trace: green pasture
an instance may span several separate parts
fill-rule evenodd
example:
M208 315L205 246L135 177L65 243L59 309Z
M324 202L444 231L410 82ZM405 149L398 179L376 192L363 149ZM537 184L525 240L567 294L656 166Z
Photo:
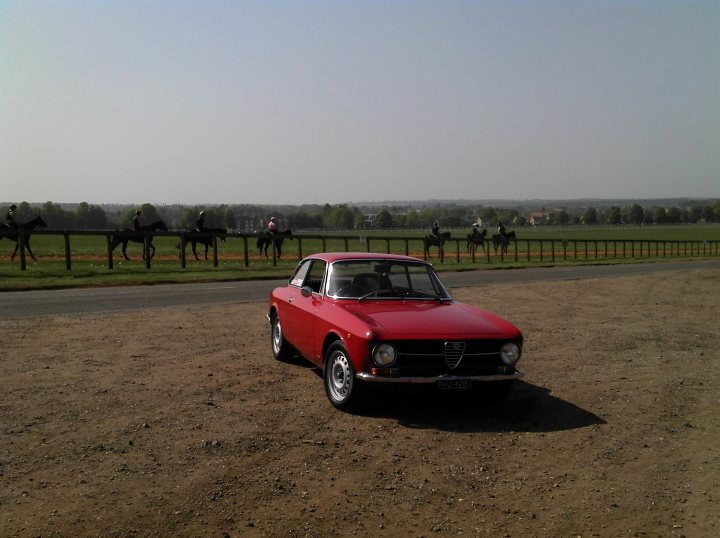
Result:
M212 247L208 253L208 260L204 260L204 245L196 246L200 260L196 261L188 244L186 251L186 267L182 268L178 250L179 237L154 236L153 243L156 249L150 270L142 258L142 244L130 242L126 250L131 261L124 260L120 245L114 250L113 269L108 268L106 236L70 235L71 270L66 269L64 236L33 234L30 246L38 261L26 257L26 270L22 271L18 255L14 261L9 260L15 244L6 240L0 241L0 290L13 290L89 286L97 286L284 278L290 274L301 256L324 251L370 251L423 256L423 238L428 232L389 232L375 231L358 233L303 233L284 240L282 258L273 263L271 250L269 259L258 253L254 237L243 238L231 236L224 241L218 241L218 262L215 268ZM619 228L588 229L577 226L562 228L557 227L515 228L519 241L510 244L507 254L494 253L492 246L484 253L479 247L474 258L466 251L466 237L469 230L450 230L451 238L444 246L444 261L438 260L438 249L432 246L430 259L441 271L511 268L539 265L621 263L718 256L720 225L709 226L678 225ZM495 231L488 228L488 237ZM246 245L248 257L246 266L245 256Z

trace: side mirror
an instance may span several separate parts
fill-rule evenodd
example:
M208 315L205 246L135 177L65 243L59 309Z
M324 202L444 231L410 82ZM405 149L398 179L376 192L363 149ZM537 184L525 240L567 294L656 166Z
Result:
M305 297L311 297L313 292L312 293L312 288L309 286L303 286L300 291L302 296Z

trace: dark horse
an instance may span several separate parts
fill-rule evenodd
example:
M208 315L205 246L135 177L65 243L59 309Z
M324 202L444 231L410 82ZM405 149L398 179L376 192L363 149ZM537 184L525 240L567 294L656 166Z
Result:
M110 249L112 253L118 245L122 244L122 251L126 260L130 260L126 252L127 245L129 241L143 243L143 253L142 260L146 255L144 246L145 238L145 232L151 232L158 230L167 231L167 227L161 219L149 225L142 226L140 230L136 230L127 228L122 230L115 230L112 235ZM152 234L149 235L148 246L150 250L149 259L153 257L156 249L152 243Z
M36 259L30 247L29 241L31 233L36 227L40 227L44 228L48 226L43 219L39 216L19 226L23 231L24 245L33 260L37 260ZM18 229L5 225L0 225L0 239L5 238L16 243L15 248L11 257L13 261L20 247L19 236L20 234Z
M504 235L496 234L492 236L492 240L495 254L497 254L498 248L501 247L501 253L507 253L508 251L509 242L512 240L516 240L516 236L515 231L510 231Z
M227 230L223 228L206 228L201 231L195 228L188 229L182 239L181 243L177 245L177 248L184 249L189 241L192 246L192 251L196 260L199 260L196 250L196 245L201 244L205 246L205 261L207 258L209 248L213 243L213 237L215 236L219 237L221 241L225 241L227 234Z
M272 234L269 231L259 232L256 246L260 254L264 253L266 258L268 258L268 247L272 244L279 259L281 256L282 245L285 237L292 235L291 229L286 230Z
M431 246L438 246L438 251L439 257L442 261L444 258L444 242L449 239L451 235L450 232L444 232L439 234L439 236L431 235L425 236L423 240L424 244L424 250L425 256L430 257L430 252L429 250Z
M477 246L480 246L485 253L485 242L487 233L487 229L483 228L481 232L467 234L467 249L468 253L474 254L476 252Z

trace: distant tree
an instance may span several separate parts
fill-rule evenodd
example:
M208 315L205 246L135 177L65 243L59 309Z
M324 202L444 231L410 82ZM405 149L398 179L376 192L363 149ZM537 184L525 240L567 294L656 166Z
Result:
M682 215L680 209L676 207L672 207L667 210L666 217L668 223L676 224L682 222Z
M715 213L713 207L708 205L702 207L701 212L701 219L707 222L715 222Z
M567 225L570 221L570 216L566 210L565 209L561 209L556 213L555 218L557 224L562 225Z
M362 212L358 211L354 216L354 220L353 225L355 229L362 229L366 227L366 217Z
M106 229L110 226L108 217L103 208L98 206L89 204L85 202L81 202L75 209L74 214L74 222L73 227L81 229Z
M606 219L606 224L617 225L621 224L622 220L622 215L620 207L616 206L613 206L608 209Z
M659 224L663 224L668 222L667 210L663 207L655 207L653 211L653 216L652 216L654 223Z
M233 230L237 228L237 223L234 211L231 208L227 207L224 211L222 219L223 227Z
M23 223L34 218L33 212L33 208L26 202L24 201L20 203L15 211L15 218L16 222ZM4 219L5 214L2 218ZM2 222L4 225L4 220ZM5 208L6 210L9 208Z
M375 226L383 229L387 229L392 227L393 223L393 218L390 212L386 209L382 209L377 215L374 222Z
M688 217L688 222L695 223L699 222L701 218L702 214L702 209L698 206L693 206L689 209L687 219Z
M479 210L478 214L480 219L485 223L491 225L497 222L497 214L494 208L490 207L484 207Z
M403 225L407 228L419 228L421 225L419 212L412 209L406 213L403 220Z
M69 212L54 204L50 201L49 201L42 205L42 212L43 218L50 228L72 228L74 225L74 216Z
M644 220L645 214L644 210L641 206L637 204L633 204L630 210L629 215L629 219L630 223L635 224L642 224Z
M597 224L598 220L597 210L592 207L588 207L583 214L583 223L589 225L593 225Z

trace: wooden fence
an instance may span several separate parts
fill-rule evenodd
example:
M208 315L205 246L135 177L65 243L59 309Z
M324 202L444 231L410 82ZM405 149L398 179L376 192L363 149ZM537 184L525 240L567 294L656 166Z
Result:
M719 240L659 240L637 239L576 239L566 240L535 238L512 240L506 250L493 248L492 241L488 239L474 249L468 249L468 238L450 238L445 240L443 248L431 247L442 264L448 256L459 262L464 258L472 262L501 263L506 261L531 263L576 260L670 257L706 257L719 255ZM301 234L279 234L284 240L296 242L298 261L309 253L303 250L303 241L321 241L321 251L325 251L328 241L343 241L345 252L349 251L350 242L364 244L367 252L391 252L391 244L409 256L411 243L427 258L423 237L335 235ZM186 252L187 240L191 238L204 238L212 243L214 268L219 266L218 237L233 238L243 241L243 255L245 268L249 266L250 260L248 240L256 243L259 233L207 233L203 234L191 233L185 230L144 232L144 251L147 251L152 237L178 237L181 245L179 258L182 269L186 267ZM67 270L72 268L71 236L105 236L107 245L107 261L109 270L113 268L113 237L118 230L70 230L36 229L30 235L58 235L64 238L65 261ZM21 229L19 247L21 269L26 270L26 252ZM272 263L276 266L277 260L275 249L269 248L272 252ZM145 256L146 268L151 269L151 259Z

